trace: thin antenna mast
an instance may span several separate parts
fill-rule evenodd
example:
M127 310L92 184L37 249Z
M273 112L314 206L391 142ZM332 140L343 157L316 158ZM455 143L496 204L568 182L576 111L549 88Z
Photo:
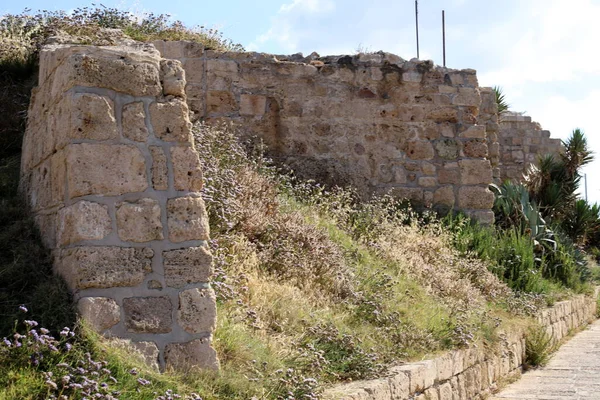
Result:
M416 33L417 53L417 59L421 58L420 57L419 50L419 36L418 17L418 0L415 0L415 8L416 28Z
M446 67L446 46L445 27L445 10L442 10L442 19L443 47L443 66Z

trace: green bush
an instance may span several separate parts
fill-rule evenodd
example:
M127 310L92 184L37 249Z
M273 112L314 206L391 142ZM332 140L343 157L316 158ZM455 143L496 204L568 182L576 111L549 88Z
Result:
M529 328L525 336L526 340L526 353L524 363L524 368L527 369L546 365L553 350L555 349L551 338L543 327L539 326Z

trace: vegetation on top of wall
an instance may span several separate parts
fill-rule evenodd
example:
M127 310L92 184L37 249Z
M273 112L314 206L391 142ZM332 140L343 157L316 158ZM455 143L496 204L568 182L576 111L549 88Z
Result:
M202 43L206 48L221 51L243 51L243 47L224 37L219 30L202 26L188 27L178 20L174 20L167 14L144 13L140 15L114 8L93 6L77 8L69 12L41 10L33 13L28 9L19 14L7 14L0 17L0 68L16 64L34 63L40 48L50 36L70 35L75 42L86 44L114 44L114 40L124 36L138 41L167 40L187 40ZM111 31L118 28L122 33Z

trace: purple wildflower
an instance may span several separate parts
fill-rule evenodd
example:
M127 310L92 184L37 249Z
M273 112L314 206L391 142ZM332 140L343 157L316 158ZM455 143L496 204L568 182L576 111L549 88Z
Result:
M39 325L38 324L36 321L32 320L25 320L24 322L27 326L31 327L35 327Z
M19 310L25 313L29 312L28 311L28 310L24 305L20 305L19 308Z
M145 386L150 384L151 383L150 381L143 378L138 378L137 381L140 385Z

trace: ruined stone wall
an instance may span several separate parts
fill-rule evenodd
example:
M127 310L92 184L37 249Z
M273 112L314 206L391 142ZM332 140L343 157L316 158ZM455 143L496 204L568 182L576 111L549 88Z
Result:
M537 164L537 160L540 155L555 154L562 152L562 143L560 139L550 138L550 132L542 129L539 123L532 121L531 117L527 116L523 116L515 113L508 113L500 117L500 129L499 140L501 157L500 162L500 179L503 180L507 179L521 181L523 176L530 164Z
M486 398L497 390L502 383L520 376L525 360L527 343L523 332L515 328L515 331L502 333L500 342L495 349L474 346L469 348L454 350L433 359L392 367L385 378L339 385L324 392L324 399L351 400L379 400L412 399L418 400L441 399L468 400ZM595 319L597 314L597 300L599 292L597 287L593 296L580 295L571 300L559 302L552 307L540 312L536 319L541 327L545 329L553 343L557 343L574 330L579 329Z
M39 84L34 91L23 148L22 169L22 187L46 245L53 251L55 271L64 277L73 293L81 315L98 331L108 335L129 339L143 352L150 363L168 367L183 368L195 365L207 368L218 368L216 354L211 345L211 335L215 327L216 309L215 297L207 282L212 274L211 257L207 247L208 231L207 215L199 192L202 186L202 175L192 139L184 90L185 82L179 62L163 59L152 46L129 47L53 46L41 50Z
M387 53L365 54L354 56L315 58L293 57L287 61L278 60L275 56L255 53L220 53L204 50L200 45L192 43L159 41L154 43L163 56L180 60L186 72L188 103L195 117L208 121L223 119L236 121L248 133L257 135L264 140L273 155L290 165L301 175L321 181L355 185L365 195L389 192L441 210L457 208L488 222L493 220L491 209L494 197L487 187L492 181L492 168L489 157L486 124L494 124L489 115L481 123L478 118L482 101L475 70L454 70L435 67L430 62L408 61Z

